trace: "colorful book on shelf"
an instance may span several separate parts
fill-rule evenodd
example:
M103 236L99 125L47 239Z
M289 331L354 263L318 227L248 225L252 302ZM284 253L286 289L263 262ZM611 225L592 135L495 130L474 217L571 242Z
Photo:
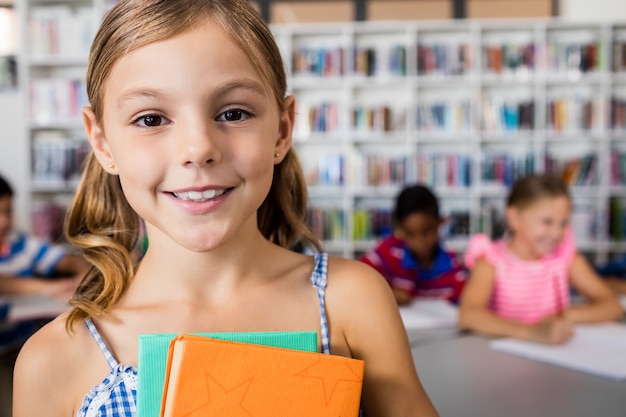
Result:
M170 342L177 337L177 333L157 333L153 334L139 334L138 345L137 409L137 417L156 417L159 413L159 408L161 403L166 373L166 366ZM194 335L219 339L311 352L316 352L318 348L317 339L317 333L313 331L304 331L302 332L232 332L194 333Z
M167 363L167 371L160 417L178 417L211 416L216 415L270 417L279 416L336 416L357 417L359 413L364 367L363 361L346 357L235 342L191 335L179 335L170 344Z
M563 345L546 345L508 338L497 339L490 342L490 347L495 350L524 357L530 359L559 366L613 380L626 380L626 325L618 323L605 323L607 324L577 325L573 338Z

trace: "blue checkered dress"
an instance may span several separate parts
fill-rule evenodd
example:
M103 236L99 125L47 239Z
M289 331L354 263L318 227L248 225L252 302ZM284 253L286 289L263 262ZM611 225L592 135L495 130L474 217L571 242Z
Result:
M136 390L137 370L131 366L125 366L117 362L92 321L88 319L85 323L105 357L110 367L111 371L103 381L89 392L84 399L80 409L76 417L136 417ZM325 291L327 284L327 264L328 258L327 254L315 254L315 266L311 278L312 284L317 288L321 318L322 352L330 355L330 346L328 326L325 307Z

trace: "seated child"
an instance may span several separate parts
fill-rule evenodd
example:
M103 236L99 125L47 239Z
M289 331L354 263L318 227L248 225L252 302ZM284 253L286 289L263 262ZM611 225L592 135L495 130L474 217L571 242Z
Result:
M465 263L471 270L470 277L461 296L459 318L460 327L488 335L511 337L550 344L558 344L566 341L573 335L574 323L604 322L620 319L623 313L618 300L582 255L577 253L573 233L569 225L571 210L571 201L567 187L558 177L547 175L530 175L519 180L513 185L507 200L506 216L508 236L496 242L481 234L472 237L465 255ZM587 301L584 305L570 305L570 285Z
M51 243L14 229L13 208L13 190L9 184L4 178L0 177L0 294L35 294L53 296L69 299L88 268L86 262L80 257L67 251L64 246ZM52 277L60 279L50 279Z
M377 244L375 248L363 256L360 260L374 267L388 281L399 305L407 304L415 297L421 296L446 298L454 302L459 298L466 276L466 272L459 257L454 253L446 251L440 242L439 229L443 221L439 213L439 207L437 198L428 187L421 185L414 185L403 189L397 197L392 215L394 233Z

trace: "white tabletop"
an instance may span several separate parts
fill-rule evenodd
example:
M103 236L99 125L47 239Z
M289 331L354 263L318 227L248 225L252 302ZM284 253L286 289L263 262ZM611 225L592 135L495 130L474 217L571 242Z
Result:
M456 336L430 338L426 335L422 338L409 334L413 349L413 354L420 379L441 417L626 417L626 382L618 382L492 350L488 347L489 339L484 337L460 334Z

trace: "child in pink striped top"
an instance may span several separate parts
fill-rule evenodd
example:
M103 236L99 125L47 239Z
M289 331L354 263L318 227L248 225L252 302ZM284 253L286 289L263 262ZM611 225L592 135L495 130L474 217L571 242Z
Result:
M472 271L461 298L459 320L462 328L489 335L512 337L552 344L563 343L571 337L575 323L609 321L621 318L623 312L619 303L609 288L594 271L584 257L577 253L573 235L569 223L571 208L571 201L567 187L560 179L549 175L531 175L517 181L512 188L507 201L506 216L509 234L507 238L493 242L486 236L481 234L473 236L465 255L465 263ZM569 292L571 284L587 301L581 305L570 305Z

